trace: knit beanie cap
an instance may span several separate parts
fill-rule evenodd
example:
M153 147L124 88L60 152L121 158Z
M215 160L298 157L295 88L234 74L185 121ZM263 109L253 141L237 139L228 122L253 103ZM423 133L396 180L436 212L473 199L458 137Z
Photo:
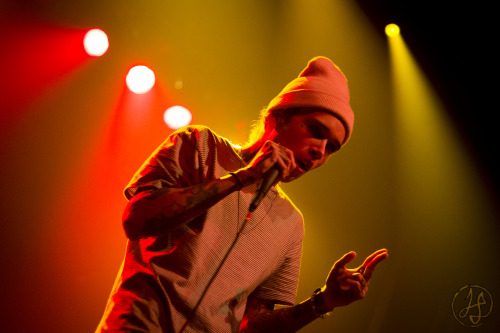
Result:
M309 61L307 66L296 79L292 80L269 104L267 108L268 114L272 114L274 111L293 108L312 107L320 108L334 115L343 123L345 130L345 138L341 145L346 143L350 137L353 127L354 115L349 103L350 98L348 89L347 80L339 67L334 64L331 60L325 57L315 57Z

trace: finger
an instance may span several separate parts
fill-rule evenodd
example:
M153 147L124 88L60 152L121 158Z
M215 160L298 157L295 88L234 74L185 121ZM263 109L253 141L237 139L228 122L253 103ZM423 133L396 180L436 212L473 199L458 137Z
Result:
M290 173L297 167L296 164L294 156L292 151L284 147L280 146L278 146L276 151L277 157L278 159L276 164L277 164L281 171L281 178L283 179L289 176Z
M385 249L381 249L376 251L366 258L362 266L366 267L374 258L383 253L388 251Z
M345 278L338 281L340 289L346 291L346 290L355 289L360 289L361 287L360 283L359 282L349 278Z
M265 146L265 154L267 155L267 159L273 163L271 164L276 166L280 169L280 173L281 179L288 177L289 175L296 167L295 159L292 151L291 150L272 141L267 141L264 146Z
M360 282L363 285L367 284L366 283L366 281L363 275L363 274L358 273L354 273L354 274L346 278L348 279L352 279L352 280Z
M386 259L388 257L388 253L387 252L383 252L379 254L372 260L370 261L366 267L363 275L366 280L370 280L371 276L372 276L373 272L379 263Z
M343 291L347 292L349 291L354 294L356 298L364 298L368 289L366 285L362 285L359 281L355 281L351 279L345 279L340 285L340 289Z
M256 160L255 164L261 165L262 173L266 172L274 166L276 166L280 169L280 173L283 173L285 164L282 160L283 159L282 154L278 145L272 141L267 140L261 149L259 155L254 159Z
M364 274L365 270L376 257L384 253L388 253L386 249L381 249L376 251L366 258L362 265L360 266L356 269L359 273Z
M345 281L353 281L357 282L363 287L367 286L368 285L368 281L364 278L362 274L357 273L353 274L354 275L343 277L338 279L339 284L343 283Z
M356 257L356 253L353 251L346 253L343 257L336 261L334 265L334 269L337 270L341 268L345 268L345 266L349 263Z
M275 164L277 160L277 156L274 152L275 148L273 146L274 143L271 141L266 141L264 145L261 148L259 152L254 158L252 162L252 164L256 165L261 164L259 165L265 164L264 168L264 172L265 171L270 168Z

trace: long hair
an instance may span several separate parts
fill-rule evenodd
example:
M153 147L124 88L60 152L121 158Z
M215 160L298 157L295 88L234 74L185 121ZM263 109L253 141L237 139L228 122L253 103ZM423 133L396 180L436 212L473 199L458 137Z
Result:
M252 126L249 133L249 137L247 141L243 146L243 149L247 149L249 148L262 139L266 130L266 126L269 114L271 114L267 108L263 108L259 114L259 119L252 121Z
M292 116L297 115L306 114L314 111L309 108L298 108L278 109L274 109L270 110L267 108L263 108L259 114L259 118L252 123L252 127L250 131L248 140L242 147L244 150L250 148L263 139L268 126L268 120L271 115L285 123L287 123Z

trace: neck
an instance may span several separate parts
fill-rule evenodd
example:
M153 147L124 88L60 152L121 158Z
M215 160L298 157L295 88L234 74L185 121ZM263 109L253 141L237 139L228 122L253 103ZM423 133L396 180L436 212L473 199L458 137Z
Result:
M273 127L273 129L265 131L261 138L260 138L254 142L242 148L242 156L243 160L247 163L249 163L264 144L265 142L269 140L273 140L277 134L275 129Z
M261 148L263 144L264 143L259 140L259 141L249 146L242 149L242 159L247 163L249 163L254 157L260 148Z

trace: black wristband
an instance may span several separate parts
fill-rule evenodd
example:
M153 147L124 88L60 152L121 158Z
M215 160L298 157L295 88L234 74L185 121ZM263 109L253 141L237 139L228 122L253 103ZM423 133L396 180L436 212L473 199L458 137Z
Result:
M234 177L238 186L237 190L239 191L240 190L243 188L243 185L237 176L234 172L230 172L229 174Z
M313 293L310 300L311 300L311 306L315 314L322 319L324 319L330 316L331 312L331 311L324 313L319 312L319 307L323 306L323 300L320 294L321 290L321 288L317 288Z

